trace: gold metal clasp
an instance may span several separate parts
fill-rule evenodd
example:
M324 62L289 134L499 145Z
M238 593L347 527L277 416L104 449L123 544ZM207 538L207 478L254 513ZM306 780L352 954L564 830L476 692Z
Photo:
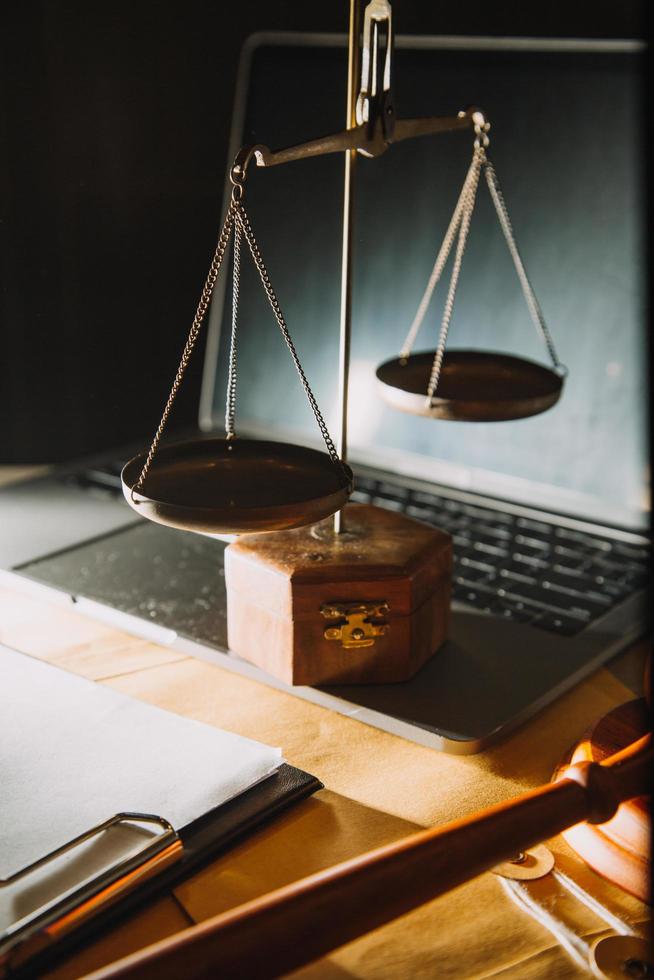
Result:
M384 600L371 601L373 602L347 603L334 602L322 605L320 611L322 616L334 624L325 628L323 636L328 640L340 640L344 648L349 649L373 646L377 637L385 635L390 628L389 624L383 621L390 608L388 602Z

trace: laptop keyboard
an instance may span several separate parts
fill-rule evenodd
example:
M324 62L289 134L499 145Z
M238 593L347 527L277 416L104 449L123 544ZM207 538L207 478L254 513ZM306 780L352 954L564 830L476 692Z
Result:
M567 636L574 635L633 593L643 588L650 578L648 546L620 541L495 509L470 504L445 495L409 489L398 483L357 476L352 501L373 504L403 513L451 533L454 549L453 599L486 613ZM121 493L120 476L122 463L112 462L66 478L77 485L112 494Z
M454 550L453 599L501 618L530 624L539 628L569 636L576 634L631 594L644 587L649 578L649 548L645 545L631 544L490 508L470 504L442 495L409 489L391 482L357 478L352 500L387 507L441 528L452 535Z

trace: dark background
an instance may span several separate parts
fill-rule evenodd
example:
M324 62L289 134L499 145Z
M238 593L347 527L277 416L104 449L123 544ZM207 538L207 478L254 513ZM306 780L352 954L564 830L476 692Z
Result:
M214 243L219 219L236 68L241 44L251 32L267 29L345 32L348 2L251 2L229 7L215 0L103 2L52 0L14 0L3 7L0 107L0 291L0 463L50 462L148 437L157 423L197 301ZM558 37L643 37L642 5L634 0L566 3L484 2L435 3L430 0L397 0L393 10L398 34L474 34ZM192 424L196 416L202 355L199 349L175 410L174 425ZM308 128L307 137L319 134L320 125Z

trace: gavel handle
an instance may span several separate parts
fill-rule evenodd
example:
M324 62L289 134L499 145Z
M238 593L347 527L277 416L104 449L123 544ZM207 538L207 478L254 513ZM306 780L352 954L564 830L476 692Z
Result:
M604 822L614 814L620 802L649 792L648 778L654 755L650 734L601 763L581 763L567 769L558 781L473 815L411 836L315 874L203 922L90 975L95 980L193 980L237 977L241 980L277 977L316 959L482 873L497 864L581 821Z

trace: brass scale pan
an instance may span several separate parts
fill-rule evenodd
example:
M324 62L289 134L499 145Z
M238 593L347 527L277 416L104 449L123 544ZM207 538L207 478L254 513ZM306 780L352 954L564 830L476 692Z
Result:
M430 350L386 361L375 371L382 395L388 404L401 411L432 418L476 422L508 421L532 416L547 410L558 401L563 387L563 375L536 362L506 354L477 350L452 350L445 351L437 392L431 400L426 395L435 352Z
M235 534L288 529L314 523L333 514L345 504L353 486L352 472L345 464L333 462L326 453L296 445L262 440L205 438L170 445L160 448L141 490L131 493L146 461L143 453L126 463L121 475L123 491L127 502L142 516L161 524L176 528L214 534Z

